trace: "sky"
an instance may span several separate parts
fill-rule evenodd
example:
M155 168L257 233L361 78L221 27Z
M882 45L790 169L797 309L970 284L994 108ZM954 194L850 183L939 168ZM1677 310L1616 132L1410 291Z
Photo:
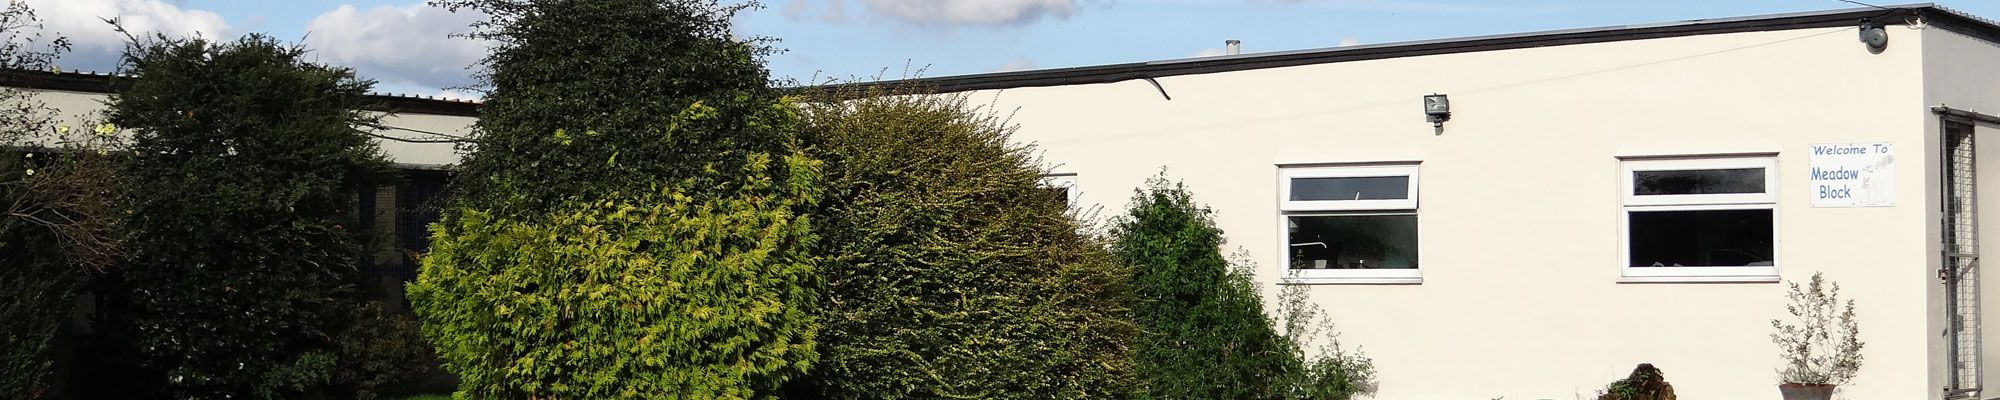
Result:
M1219 55L1225 39L1242 40L1245 53L1498 34L1862 7L1838 0L763 0L762 7L736 16L736 34L772 38L781 51L767 60L774 77L806 83L939 76L1094 65ZM452 36L484 16L431 7L418 0L26 0L43 17L45 31L71 38L76 48L59 63L68 70L113 71L124 39L102 20L115 17L130 31L226 38L259 32L308 47L317 62L352 67L363 76L377 81L377 92L470 99L480 97L472 73L488 44ZM1979 16L2000 19L2000 0L1941 0L1939 4Z

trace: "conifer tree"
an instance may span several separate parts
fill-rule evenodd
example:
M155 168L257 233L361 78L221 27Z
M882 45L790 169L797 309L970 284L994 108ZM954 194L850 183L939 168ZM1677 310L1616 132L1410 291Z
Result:
M760 56L768 51L757 42L732 38L728 20L746 5L724 5L712 0L449 0L436 4L492 15L472 36L497 43L483 64L490 89L458 182L459 196L433 231L433 247L408 295L447 368L461 378L460 394L473 398L767 398L815 363L813 306L815 265L807 250L815 243L806 216L818 194L818 162L800 154L795 140L797 111L770 89Z
M819 337L822 361L809 382L794 389L793 398L866 399L982 398L987 399L1120 399L1137 394L1130 350L1133 334L1126 283L1128 272L1066 213L1065 197L1037 185L1042 173L1029 147L1006 142L1011 129L1002 119L968 104L961 95L910 94L890 96L858 89L833 89L806 105L805 139L815 157L826 161L827 195L814 217L822 241L827 297L821 312L825 327Z

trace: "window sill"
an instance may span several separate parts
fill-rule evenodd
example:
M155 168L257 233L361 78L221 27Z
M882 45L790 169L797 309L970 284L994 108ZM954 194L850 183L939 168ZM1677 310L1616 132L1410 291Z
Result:
M1715 275L1713 276L1621 276L1616 282L1621 283L1636 283L1640 284L1657 283L1778 283L1782 279L1776 275L1741 275L1735 276Z
M1279 285L1420 285L1423 280L1421 276L1405 277L1344 277L1322 276L1320 277L1287 277L1280 280Z

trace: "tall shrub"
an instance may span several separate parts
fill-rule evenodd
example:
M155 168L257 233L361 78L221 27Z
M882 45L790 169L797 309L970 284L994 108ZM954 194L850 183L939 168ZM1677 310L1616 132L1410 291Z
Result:
M319 392L331 385L339 354L333 336L348 323L355 307L353 264L363 249L353 231L355 188L379 176L388 164L373 143L355 127L371 120L359 110L370 83L356 79L351 70L306 63L303 50L255 34L232 42L160 37L131 45L123 61L131 83L112 98L107 115L112 123L131 129L136 159L129 165L130 259L122 271L136 309L133 321L143 363L161 372L173 398L292 398Z
M1134 315L1143 332L1136 348L1138 364L1150 397L1162 399L1280 399L1285 392L1284 379L1302 367L1266 316L1256 287L1247 271L1233 268L1222 252L1223 236L1210 217L1211 211L1195 202L1185 186L1156 177L1134 195L1126 215L1115 223L1113 248L1122 261L1133 266Z
M812 365L817 355L811 339L817 326L810 314L815 265L807 251L814 241L806 217L818 190L818 163L799 154L795 135L798 114L769 88L760 45L731 38L728 19L744 6L725 6L711 0L450 0L438 4L492 15L472 36L497 43L484 65L490 92L477 127L477 141L463 162L460 197L433 231L433 252L425 256L419 281L409 289L413 305L447 368L464 379L459 393L478 398L764 398Z
M640 193L663 184L685 189L694 197L731 196L735 190L732 184L754 154L783 155L793 153L793 134L787 130L789 114L772 114L775 97L760 57L768 48L731 37L729 19L748 4L725 6L714 0L440 0L434 4L492 15L493 19L478 24L472 37L494 42L494 50L483 62L483 78L490 87L476 127L478 142L462 161L460 204L507 215L531 215L563 207L573 199L588 201L614 193Z
M827 195L814 217L821 240L828 297L821 313L825 326L819 339L823 359L809 382L793 389L795 398L867 399L930 398L1040 399L1129 398L1135 394L1136 378L1130 354L1133 335L1125 270L1067 215L1063 197L1036 186L1041 172L1028 147L1007 143L1009 125L954 95L881 96L877 93L835 90L807 104L804 136L813 156L827 162Z
M798 323L807 311L799 306L813 295L795 281L813 269L797 250L811 244L803 216L792 214L790 200L811 185L783 185L795 177L761 176L767 171L749 171L760 176L740 183L746 192L764 194L703 202L672 191L573 204L547 218L530 221L501 218L480 210L466 210L440 229L458 231L450 240L438 241L424 261L428 268L411 293L442 356L463 381L459 394L472 398L558 398L741 399L770 397L787 378L805 369L814 351L810 330Z

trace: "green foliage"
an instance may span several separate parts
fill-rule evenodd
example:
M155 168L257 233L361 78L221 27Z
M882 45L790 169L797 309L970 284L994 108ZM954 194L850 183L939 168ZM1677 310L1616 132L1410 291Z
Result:
M729 18L749 4L725 6L714 0L439 0L433 4L482 12L495 18L477 25L474 37L495 42L495 49L484 61L483 79L491 86L477 126L478 142L462 161L461 198L466 204L507 215L532 215L577 199L588 201L614 193L639 193L664 183L686 188L689 196L700 198L726 193L732 179L714 171L741 171L752 154L790 155L792 143L789 114L769 112L776 93L768 87L766 71L758 58L766 48L730 37Z
M69 321L70 301L82 275L78 270L63 262L50 236L37 227L0 218L0 287L5 289L5 299L0 301L0 360L9 360L0 364L0 399L33 399L49 388L46 379L52 368L51 352L53 344L63 325Z
M1136 330L1130 320L1127 271L1067 216L1062 197L1037 186L1040 174L1029 148L1006 143L1007 124L951 95L871 96L879 93L834 92L806 105L805 139L813 156L826 161L828 195L815 215L815 229L822 238L827 301L821 312L825 327L819 338L823 361L809 382L792 389L795 398L866 399L924 399L947 398L1030 399L1125 398L1135 396L1137 383L1130 351Z
M426 332L450 370L462 378L461 396L484 398L764 398L814 363L813 264L808 251L813 239L805 216L818 193L818 163L799 155L795 135L798 113L769 89L760 46L730 37L729 18L744 6L724 6L712 0L438 0L435 4L493 15L471 36L497 43L484 64L490 91L477 127L477 140L462 162L459 197L434 232L433 247L409 293Z
M1627 378L1615 381L1607 386L1597 400L1673 400L1677 399L1671 384L1667 383L1662 372L1650 364L1639 364Z
M123 275L135 308L131 329L143 364L161 373L173 398L294 398L332 386L340 348L334 339L356 308L353 265L363 251L355 234L342 225L357 220L352 206L357 187L382 175L388 165L375 146L355 125L372 121L358 110L371 83L355 79L351 70L307 63L303 50L255 35L228 43L159 37L130 45L123 66L133 79L110 101L109 121L133 129L133 151L138 155L127 170L131 180L126 189L132 239Z
M1785 367L1779 371L1779 380L1783 383L1821 385L1843 385L1856 375L1861 365L1863 342L1859 340L1859 330L1852 299L1841 302L1839 284L1827 282L1817 271L1805 287L1794 281L1789 284L1787 312L1792 316L1790 322L1776 319L1770 320L1775 331L1770 337L1780 348Z
M336 336L341 359L334 369L334 381L347 391L340 397L365 400L378 398L381 393L411 379L420 378L434 371L436 360L432 350L422 337L418 325L412 316L389 311L379 302L369 301L353 310L352 324Z
M814 240L803 216L793 213L796 200L813 198L815 162L799 156L773 160L760 156L746 162L737 196L702 202L674 191L574 204L544 219L510 219L479 210L465 210L439 228L420 279L408 292L447 368L462 379L460 397L486 399L559 398L738 399L769 398L786 379L803 373L816 360L809 303L814 295L805 284L815 272L805 251Z
M1278 309L1279 322L1294 359L1302 367L1293 369L1283 378L1289 390L1288 399L1324 399L1345 400L1374 394L1377 388L1372 361L1357 349L1351 352L1342 346L1329 318L1323 308L1308 299L1308 285L1292 285L1280 290Z
M1280 337L1264 313L1259 294L1248 270L1234 269L1222 253L1223 232L1214 226L1209 209L1195 203L1185 186L1157 177L1133 196L1128 213L1115 223L1113 248L1121 260L1134 267L1132 289L1136 297L1135 318L1143 332L1136 348L1140 371L1147 381L1148 396L1160 399L1281 399L1287 392L1284 378L1295 375L1301 367L1291 350L1291 344Z

